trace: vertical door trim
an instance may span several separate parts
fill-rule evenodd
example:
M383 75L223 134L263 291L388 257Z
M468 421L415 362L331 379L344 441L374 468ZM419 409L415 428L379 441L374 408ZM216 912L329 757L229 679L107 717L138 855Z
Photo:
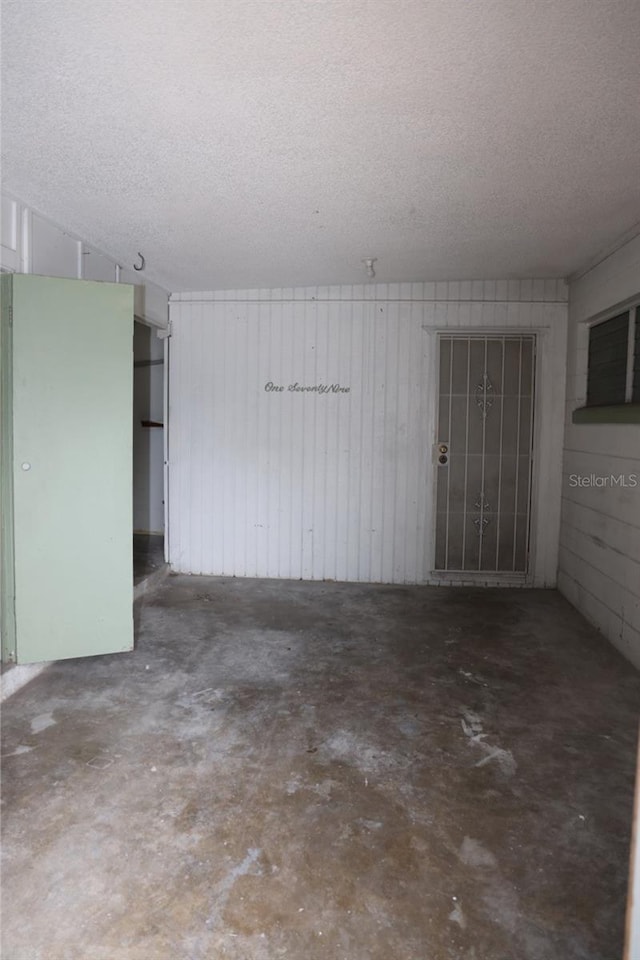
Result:
M535 331L534 350L534 376L533 380L534 402L532 406L533 426L533 439L532 448L533 466L531 471L530 492L529 538L528 585L532 585L536 577L537 565L538 535L538 516L541 457L542 405L543 349L544 340L549 330L543 329Z
M164 506L164 562L169 564L170 550L170 538L169 513L170 509L169 490L169 385L170 340L170 326L163 340L164 352L163 381L163 482Z
M14 514L13 499L13 345L12 328L13 274L5 274L0 278L1 290L0 345L0 519L1 526L0 561L0 581L2 589L0 619L1 643L1 662L15 662L16 657Z

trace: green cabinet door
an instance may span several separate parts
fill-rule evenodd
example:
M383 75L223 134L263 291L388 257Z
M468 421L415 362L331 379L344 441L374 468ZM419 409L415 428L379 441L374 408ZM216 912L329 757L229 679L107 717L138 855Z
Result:
M15 275L2 277L2 358L3 616L2 625L4 658L24 663L127 651L133 649L132 591L132 369L133 289L126 285Z

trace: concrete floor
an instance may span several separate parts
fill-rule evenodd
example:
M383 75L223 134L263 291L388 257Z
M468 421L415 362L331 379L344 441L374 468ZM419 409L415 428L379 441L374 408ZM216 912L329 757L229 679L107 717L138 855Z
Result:
M136 585L162 567L164 563L164 539L163 535L143 534L133 534L133 565L134 585Z
M490 960L614 960L621 957L640 686L640 677L556 592L416 588L174 577L137 605L138 643L133 654L58 663L8 700L3 712L3 960Z
M164 561L164 539L163 535L145 534L133 534L133 579L134 585L133 598L137 599L150 590L154 590L170 570ZM30 681L44 669L49 667L49 662L23 665L0 664L0 703L5 700Z

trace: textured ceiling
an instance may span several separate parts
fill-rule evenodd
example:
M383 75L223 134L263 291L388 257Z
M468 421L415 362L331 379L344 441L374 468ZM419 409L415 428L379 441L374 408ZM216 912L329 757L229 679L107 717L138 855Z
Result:
M366 278L361 258L375 256L378 281L556 275L572 273L640 220L640 2L634 0L171 0L3 0L3 181L5 188L129 266L140 249L147 259L147 275L171 290L358 282Z

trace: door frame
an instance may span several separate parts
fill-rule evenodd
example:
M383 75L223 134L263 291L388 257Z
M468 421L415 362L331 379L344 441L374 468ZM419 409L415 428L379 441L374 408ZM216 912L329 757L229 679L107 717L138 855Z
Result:
M2 595L0 605L0 663L15 663L16 655L15 583L14 566L15 560L13 508L13 345L12 290L6 277L15 275L13 271L3 270L0 285L0 523L0 583Z
M539 516L542 415L542 391L543 377L546 373L543 351L547 343L548 328L523 326L482 326L456 327L439 325L425 328L432 337L428 370L432 386L430 391L431 413L428 424L430 469L428 473L431 488L428 500L430 523L427 529L426 555L428 583L439 585L532 587L540 584L536 563L539 549ZM437 504L437 438L439 390L440 344L443 336L464 339L471 337L532 337L534 341L534 382L531 497L529 519L529 547L526 573L502 573L487 571L443 571L435 569L435 551L436 547L435 528Z
M134 313L134 324L137 322L155 332L156 336L163 342L163 504L164 522L163 539L164 559L166 564L169 560L169 508L168 485L169 481L168 460L169 406L169 354L171 330L170 321L164 326L150 319Z

